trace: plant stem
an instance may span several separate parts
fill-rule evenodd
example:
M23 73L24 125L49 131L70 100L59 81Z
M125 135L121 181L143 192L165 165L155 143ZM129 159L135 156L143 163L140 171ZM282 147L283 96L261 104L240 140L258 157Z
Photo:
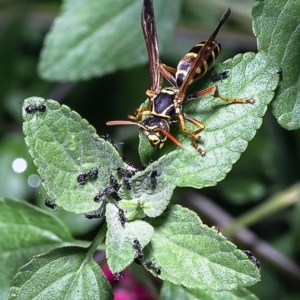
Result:
M229 236L236 232L239 228L248 226L255 223L269 215L282 209L283 208L295 203L300 200L300 183L298 183L283 192L276 194L272 197L265 203L257 207L243 215L235 219L235 221L230 224L222 229L222 231L225 236Z
M88 250L88 254L90 254L92 256L96 250L98 246L104 239L106 235L107 227L106 222L104 222L104 223L100 230L90 245Z

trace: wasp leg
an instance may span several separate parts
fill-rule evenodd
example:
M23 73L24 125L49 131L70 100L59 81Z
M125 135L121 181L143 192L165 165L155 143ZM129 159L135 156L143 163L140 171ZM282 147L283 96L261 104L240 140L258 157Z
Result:
M245 103L254 104L255 102L255 100L253 99L249 99L233 98L228 98L223 96L219 94L218 86L215 86L216 88L215 92L213 96L215 98L219 98L226 102L241 103Z
M183 101L187 102L191 100L195 99L210 93L216 91L216 87L215 85L210 87L209 87L205 89L194 93L188 96L187 96L186 100Z
M157 95L154 91L150 90L148 90L147 89L146 94L150 100L151 102L151 99Z
M171 73L176 74L177 70L177 69L170 67L164 64L161 64L160 67L161 67L167 71Z
M164 64L160 64L158 67L158 71L165 77L167 81L169 81L171 85L176 86L176 79L169 73L171 72L175 74L176 73L176 69L169 67ZM146 94L150 99L150 100L160 92L160 90L156 91L151 90L147 90L146 93Z
M162 64L159 66L159 70L160 72L170 83L172 85L175 87L177 86L176 81L176 80L170 73L170 72L172 73L176 73L176 69L169 67L164 64Z
M148 106L144 108L142 108L136 109L136 110L137 115L136 116L128 115L128 118L136 122L138 122L142 120L142 116L145 115L150 115L151 113L151 112L148 107Z
M178 115L179 122L181 131L182 131L191 136L192 140L192 144L195 149L203 156L205 155L205 151L200 148L196 141L200 139L200 135L199 137L198 135L201 131L205 129L205 125L197 120L191 117L184 113ZM184 120L186 120L195 125L200 128L192 132L186 129L185 125Z
M241 103L245 103L254 104L256 100L252 99L233 98L228 98L223 96L219 94L219 90L217 85L215 85L208 88L198 92L192 94L187 97L185 101L189 101L198 98L211 92L214 92L213 97L215 98L219 98L224 101L226 102Z

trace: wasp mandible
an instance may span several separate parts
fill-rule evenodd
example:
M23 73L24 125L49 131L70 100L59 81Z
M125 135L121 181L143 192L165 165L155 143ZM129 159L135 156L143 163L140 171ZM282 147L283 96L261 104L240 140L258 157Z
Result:
M179 122L180 129L191 137L192 146L203 156L206 152L200 148L197 142L200 138L200 132L206 127L203 123L186 114L183 110L182 104L189 101L200 97L209 93L213 93L213 98L219 98L226 102L247 103L254 104L254 99L228 98L219 94L218 86L214 85L196 93L186 96L186 91L189 85L194 81L204 76L217 57L221 50L221 45L215 39L221 27L229 16L231 11L228 7L216 27L208 39L197 44L188 51L179 62L176 69L172 68L161 63L159 55L159 51L153 3L153 0L144 0L142 10L141 22L148 55L150 72L151 88L145 92L149 100L149 104L145 107L141 109L137 109L137 114L134 116L129 115L128 118L133 121L109 121L106 125L136 125L141 128L143 134L155 149L161 149L168 138L181 147L181 143L170 133L170 124L174 122ZM186 130L185 121L188 121L198 128L194 131ZM162 88L163 76L173 86Z

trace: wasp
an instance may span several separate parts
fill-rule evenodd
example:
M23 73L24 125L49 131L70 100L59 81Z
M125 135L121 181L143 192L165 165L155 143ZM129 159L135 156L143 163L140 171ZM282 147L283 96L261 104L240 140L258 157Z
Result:
M213 98L219 98L226 102L247 103L254 104L254 99L227 98L219 94L218 86L214 85L203 90L194 93L190 95L186 95L187 87L196 80L204 76L217 57L221 50L221 45L215 39L221 27L230 15L231 9L227 8L216 27L208 39L197 44L188 51L179 62L176 69L167 66L160 61L153 2L152 0L144 0L143 3L141 21L143 33L148 55L149 63L151 86L146 92L149 101L147 106L143 108L137 109L135 116L127 116L132 121L109 121L106 125L136 125L141 128L143 134L155 149L161 149L168 138L179 146L183 145L170 133L170 123L179 122L180 130L190 136L193 147L203 156L206 152L201 149L197 142L200 138L200 134L205 128L204 124L185 113L183 109L183 104L189 101L200 97L209 93L213 93ZM190 122L198 128L194 131L190 131L186 128L185 121ZM173 86L163 88L162 85L163 77Z

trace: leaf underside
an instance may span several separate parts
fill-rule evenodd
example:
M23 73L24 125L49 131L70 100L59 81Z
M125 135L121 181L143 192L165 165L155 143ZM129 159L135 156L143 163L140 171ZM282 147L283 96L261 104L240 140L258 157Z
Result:
M145 50L145 45L140 24L140 17L142 4L141 1L129 0L117 1L119 0L88 0L83 3L79 0L67 0L63 2L61 14L56 19L51 30L47 36L39 65L39 71L42 77L49 80L75 80L86 79L139 65L147 61L147 54ZM172 36L179 15L180 1L176 0L166 0L164 1L155 3L155 10L157 21L157 26L160 33L161 43L162 48L166 45ZM172 11L172 18L170 18L170 11Z
M44 211L24 201L6 198L7 199L0 199L0 221L1 225L0 246L0 267L2 271L0 279L0 299L6 299L11 280L19 268L30 260L33 256L57 247L61 247L66 242L71 242L73 239L69 231L63 223L53 214Z
M75 247L66 247L53 250L35 257L26 265L22 267L12 281L12 285L8 299L89 299L105 299L109 300L113 297L111 288L100 268L91 257L87 259L86 249Z

